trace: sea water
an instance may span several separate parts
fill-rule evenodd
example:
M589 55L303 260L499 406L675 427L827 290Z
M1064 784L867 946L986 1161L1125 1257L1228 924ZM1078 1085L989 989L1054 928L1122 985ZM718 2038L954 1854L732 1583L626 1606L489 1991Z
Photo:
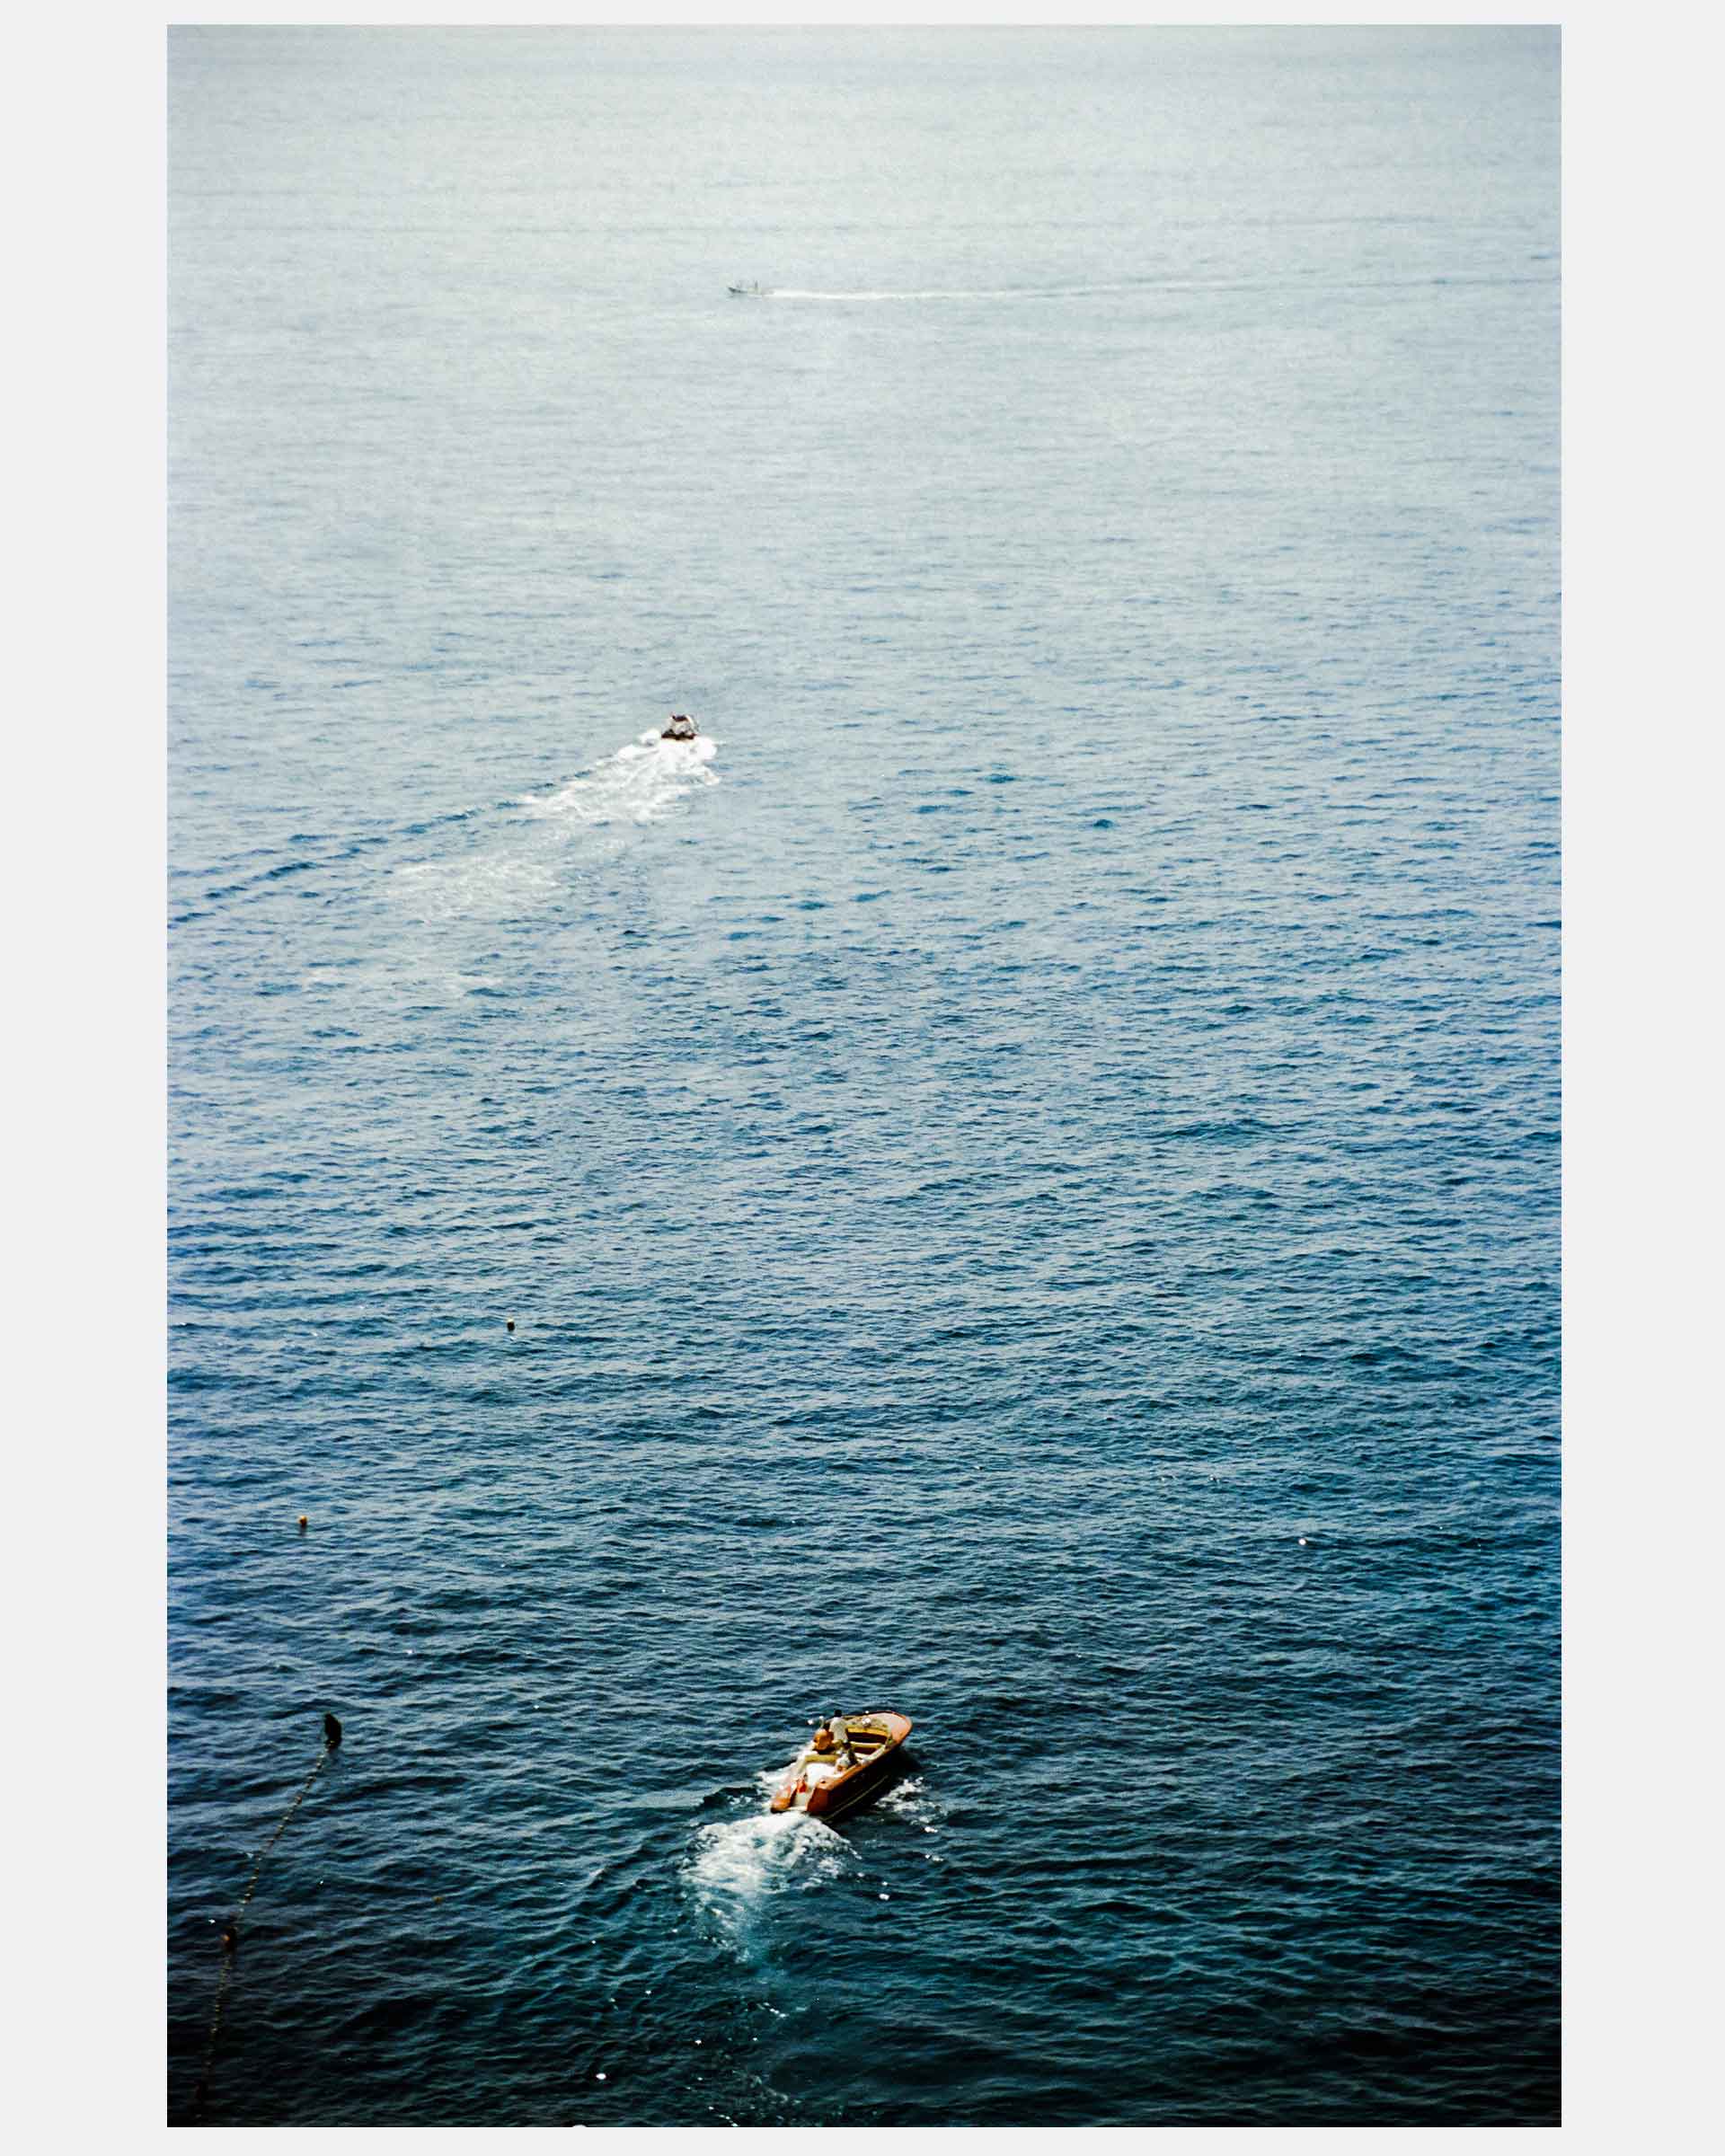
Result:
M1557 49L1548 30L946 31L195 30L170 36L170 2116L190 2116L232 1909L336 1711L347 1734L265 1864L227 1988L205 2115L222 2124L935 2125L1551 2122L1558 2106ZM816 1715L879 1706L915 1718L907 1776L838 1831L765 1806ZM699 717L692 748L655 738L670 710Z

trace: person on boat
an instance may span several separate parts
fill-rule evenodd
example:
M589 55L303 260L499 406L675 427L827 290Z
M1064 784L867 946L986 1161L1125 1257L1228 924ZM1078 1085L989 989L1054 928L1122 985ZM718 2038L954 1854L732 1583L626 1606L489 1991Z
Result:
M824 1722L815 1731L812 1742L814 1752L824 1758L829 1756L836 1748L833 1730Z

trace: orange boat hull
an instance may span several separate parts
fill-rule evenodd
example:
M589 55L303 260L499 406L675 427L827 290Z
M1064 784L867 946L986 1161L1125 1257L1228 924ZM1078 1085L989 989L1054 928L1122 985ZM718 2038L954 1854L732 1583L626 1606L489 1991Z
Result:
M805 1753L770 1803L774 1813L799 1807L815 1817L828 1821L880 1794L890 1780L898 1763L898 1754L913 1725L908 1718L894 1713L881 1712L846 1718L857 1755L852 1766L809 1783L807 1772L813 1756ZM878 1731L880 1742L867 1743Z

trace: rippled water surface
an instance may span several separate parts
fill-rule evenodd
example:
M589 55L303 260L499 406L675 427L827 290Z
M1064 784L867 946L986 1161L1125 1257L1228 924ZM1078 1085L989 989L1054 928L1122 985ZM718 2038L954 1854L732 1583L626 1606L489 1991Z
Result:
M189 2116L217 1987L219 1931L336 1711L347 1733L265 1865L226 1996L207 2116L223 2123L1004 2124L1550 2122L1558 2107L1556 40L1552 32L636 33L184 31L171 39L170 2110ZM898 1787L840 1831L765 1813L766 1791L819 1710L879 1705L916 1720ZM694 748L652 738L670 708L701 716Z

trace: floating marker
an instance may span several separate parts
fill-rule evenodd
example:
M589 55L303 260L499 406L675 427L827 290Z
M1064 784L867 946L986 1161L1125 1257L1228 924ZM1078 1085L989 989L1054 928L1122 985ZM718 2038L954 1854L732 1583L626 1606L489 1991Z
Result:
M515 1330L515 1322L512 1318L506 1321L506 1329L509 1333L513 1334Z
M303 1534L308 1528L308 1516L303 1513L298 1516L297 1523L298 1529Z
M342 1729L341 1722L332 1713L326 1712L323 1719L323 1727L326 1747L330 1750L337 1748L341 1742Z

